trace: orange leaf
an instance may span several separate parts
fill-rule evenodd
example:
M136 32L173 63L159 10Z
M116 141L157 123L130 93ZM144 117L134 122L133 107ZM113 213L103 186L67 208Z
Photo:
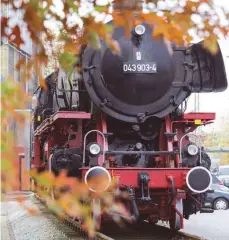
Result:
M218 50L217 37L215 35L211 35L211 36L205 39L204 38L203 45L203 46L213 54L216 54Z
M1 35L2 37L7 36L5 32L5 28L7 27L8 23L8 18L4 17L1 17Z
M38 213L39 212L35 209L30 207L24 207L29 214L32 215L37 215Z
M21 34L20 29L18 25L16 25L12 30L12 32L9 37L10 41L11 41L15 44L16 44L17 47L21 47L19 46L25 43L24 42L22 38L21 39Z

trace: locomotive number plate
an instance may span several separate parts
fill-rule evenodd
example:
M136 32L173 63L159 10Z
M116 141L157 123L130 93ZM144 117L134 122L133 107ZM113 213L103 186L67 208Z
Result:
M124 62L123 65L123 73L156 73L157 71L157 66L156 62L138 62L140 63L134 62Z

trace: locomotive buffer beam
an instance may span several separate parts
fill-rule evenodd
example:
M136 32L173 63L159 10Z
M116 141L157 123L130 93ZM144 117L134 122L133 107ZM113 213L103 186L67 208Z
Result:
M154 156L161 155L174 155L178 154L174 151L105 151L105 154L108 155L150 155Z

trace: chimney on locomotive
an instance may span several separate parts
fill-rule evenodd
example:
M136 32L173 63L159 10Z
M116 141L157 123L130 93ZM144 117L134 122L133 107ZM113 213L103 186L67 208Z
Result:
M134 0L117 0L113 2L113 10L117 12L118 13L122 11L124 9L135 11L136 17L137 19L138 15L138 11L144 10L143 9L143 5L144 1ZM143 24L139 24L134 27L132 31L132 39L133 43L137 46L139 46L141 42L143 36L146 31L146 29L144 25Z

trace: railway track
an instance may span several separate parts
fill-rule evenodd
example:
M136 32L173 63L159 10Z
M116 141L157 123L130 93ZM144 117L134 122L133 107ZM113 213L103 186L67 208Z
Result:
M170 239L171 240L205 240L197 236L192 235L181 232L173 232L168 228L163 226L155 225L151 225L145 222L141 224L134 227L122 228L113 223L105 223L102 228L100 232L96 232L95 236L92 240L166 240ZM81 225L77 222L67 216L63 218L59 219L56 215L49 210L46 205L44 200L39 197L35 195L36 196L32 198L32 202L38 207L42 214L44 214L46 218L54 224L58 229L60 231L69 239L74 239L81 240L90 239L86 231L82 230Z

